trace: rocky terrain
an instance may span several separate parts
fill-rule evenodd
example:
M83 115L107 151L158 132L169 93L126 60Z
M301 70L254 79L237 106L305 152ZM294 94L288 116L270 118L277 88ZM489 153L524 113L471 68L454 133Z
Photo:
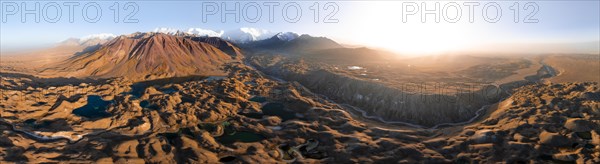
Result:
M375 50L340 48L329 39L298 35L299 40L285 40L276 36L270 40L286 46L273 49L264 47L256 42L239 46L219 38L189 36L183 34L136 33L117 37L95 48L40 68L7 70L2 66L0 86L0 163L504 163L600 163L600 88L598 82L576 82L552 83L552 79L569 70L556 69L544 62L531 62L526 60L471 57L442 57L443 66L433 67L436 63L414 62L421 59L408 59L385 69L386 55L365 57ZM310 51L302 45L322 44L327 50L322 49L300 54L269 55L264 53L298 50ZM373 59L362 63L344 59L347 51L353 56ZM515 75L524 75L507 83L496 84L492 82ZM408 70L405 62L418 64ZM523 69L534 74L516 73ZM386 74L389 70L397 70L397 74ZM485 64L496 60L495 65ZM462 78L465 83L456 83ZM435 83L416 83L426 81Z
M59 161L124 162L232 162L268 163L289 161L346 163L351 162L398 162L402 163L425 162L529 162L572 161L592 163L600 162L600 90L597 83L538 84L520 88L511 97L492 107L488 117L466 126L435 129L425 129L397 126L393 126L396 130L380 127L376 124L363 123L360 118L350 114L340 105L317 97L298 83L272 81L255 70L239 64L226 67L230 74L224 77L191 77L180 82L170 80L133 83L116 78L92 84L85 83L38 87L28 86L26 81L31 79L6 77L5 82L18 84L26 89L2 88L2 129L0 159L9 162L55 162ZM107 114L96 117L75 115L74 111L90 104L90 98L93 94L110 103L104 107ZM136 89L144 90L136 95ZM272 112L273 108L281 112Z
M340 73L335 69L331 70L329 65L308 63L301 60L297 61L282 57L269 57L259 56L251 58L250 64L267 73L291 81L297 81L308 88L316 92L341 103L346 103L362 109L369 115L380 117L387 122L400 121L430 127L440 124L466 121L473 117L478 110L487 105L497 102L502 98L508 96L500 86L482 83L427 83L409 82L397 87L382 84L377 81L355 78L345 73Z

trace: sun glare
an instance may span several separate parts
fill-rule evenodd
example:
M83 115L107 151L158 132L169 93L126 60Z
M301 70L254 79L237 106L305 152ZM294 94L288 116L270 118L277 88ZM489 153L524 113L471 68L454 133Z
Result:
M377 48L381 48L408 55L430 54L461 50L472 48L474 38L468 34L476 30L475 25L463 22L451 23L443 21L436 23L434 16L430 15L426 17L426 23L422 23L420 15L413 15L407 18L406 22L402 22L401 2L379 2L374 5L370 3L369 7L360 8L366 12L355 13L353 23L357 30L356 34L361 36L352 36L360 39L357 43Z

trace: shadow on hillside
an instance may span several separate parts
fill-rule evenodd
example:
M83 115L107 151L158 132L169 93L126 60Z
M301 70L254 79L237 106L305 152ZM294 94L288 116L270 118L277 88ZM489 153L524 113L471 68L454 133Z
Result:
M102 45L100 44L95 45L89 46L85 48L81 51L80 52L76 52L73 56L74 57L82 55L88 53L96 51L101 48Z
M132 88L131 94L135 96L140 97L148 86L157 85L163 85L177 83L181 83L189 81L197 81L202 80L207 78L209 76L193 75L189 75L191 76L173 77L150 80L137 82L133 84L132 84L131 88Z
M105 83L107 79L101 79L83 78L85 79L71 77L67 78L62 77L52 78L42 78L31 75L25 74L15 73L11 73L1 72L0 76L4 82L15 83L12 79L7 79L9 78L30 79L28 80L20 80L24 84L18 88L22 89L26 89L28 87L34 87L32 88L40 87L44 88L45 87L49 87L53 86L56 87L70 85L78 85L82 83L86 83L94 85ZM0 88L3 89L7 89L8 86L1 85Z

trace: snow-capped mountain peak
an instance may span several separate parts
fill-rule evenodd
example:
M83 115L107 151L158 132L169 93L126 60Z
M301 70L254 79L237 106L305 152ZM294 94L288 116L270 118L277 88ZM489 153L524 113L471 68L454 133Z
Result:
M290 41L295 39L299 37L299 34L292 32L281 32L279 33L275 36L281 40L286 41Z
M253 41L268 39L276 34L268 30L260 29L245 27L237 29L231 30L224 32L224 33L221 38L234 42L239 43L245 43Z
M301 37L298 33L290 32L273 32L268 30L248 27L244 27L236 29L228 30L213 30L201 28L189 28L186 30L181 30L174 28L160 27L155 29L151 32L162 33L172 35L190 35L202 37L219 37L226 40L236 43L242 43L242 44L251 42L256 41L268 39L276 37L280 40L285 41L290 41L295 39Z
M177 34L179 31L179 30L174 28L160 27L161 28L156 28L151 32L160 33L161 33L173 35Z
M216 37L221 37L224 33L223 29L218 32L211 30L199 28L189 28L186 33L189 34L197 36L201 36Z

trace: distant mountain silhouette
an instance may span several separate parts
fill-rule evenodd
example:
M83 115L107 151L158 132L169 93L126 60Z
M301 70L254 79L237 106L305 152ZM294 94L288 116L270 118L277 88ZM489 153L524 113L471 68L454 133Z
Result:
M268 39L252 42L242 45L245 47L256 50L263 50L285 52L302 52L319 50L337 48L344 48L340 44L328 38L324 37L313 37L309 35L305 34L299 36L294 39L290 40L286 38L282 38L279 34Z

